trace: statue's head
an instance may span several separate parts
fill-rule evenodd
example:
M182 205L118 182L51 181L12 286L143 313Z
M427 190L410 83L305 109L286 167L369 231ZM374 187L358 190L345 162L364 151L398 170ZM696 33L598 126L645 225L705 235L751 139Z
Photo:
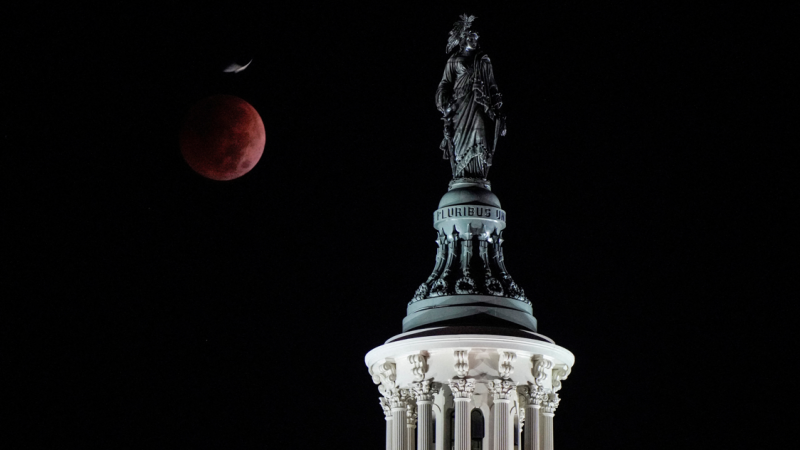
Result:
M462 41L461 46L462 51L468 51L475 50L479 48L478 40L479 36L476 32L468 32L464 37Z
M468 51L477 49L478 45L477 41L479 37L478 34L470 30L471 25L475 18L475 16L467 16L466 14L462 14L454 25L453 29L449 33L448 43L446 49L446 53L451 53L457 45L461 51Z

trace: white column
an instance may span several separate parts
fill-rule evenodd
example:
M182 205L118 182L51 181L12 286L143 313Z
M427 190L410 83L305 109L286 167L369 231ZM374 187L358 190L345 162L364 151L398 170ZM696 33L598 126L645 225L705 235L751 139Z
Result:
M384 397L380 397L380 403L384 413L386 422L386 450L392 450L392 438L391 440L392 433L392 414L390 400Z
M406 413L406 408L407 392L403 390L397 390L390 398L392 417L392 443L391 450L407 450Z
M412 397L409 397L407 404L406 420L407 432L407 450L415 450L415 435L416 423L417 417L416 406Z
M512 450L513 444L513 440L508 439L514 435L511 429L511 418L510 414L511 402L511 396L516 394L516 386L513 381L497 379L490 382L489 386L493 396L493 400L494 404L492 413L493 417L493 450Z
M411 385L416 400L417 408L417 446L418 450L433 450L433 434L435 431L432 427L432 407L434 394L441 386L437 383L432 383L431 380L422 380Z
M531 384L520 388L520 394L524 395L526 400L525 417L525 433L523 446L524 450L542 450L541 441L541 417L540 413L543 398L546 396L536 385Z
M455 405L455 446L454 450L471 450L470 407L471 398L475 388L475 380L470 378L461 378L448 381L452 392Z
M385 418L386 422L386 450L392 450L392 426L393 428L392 422L393 420L391 415L390 415Z
M542 427L543 445L542 450L554 450L553 421L554 413L559 403L560 399L556 393L549 393L542 405L542 411L543 409L542 418Z

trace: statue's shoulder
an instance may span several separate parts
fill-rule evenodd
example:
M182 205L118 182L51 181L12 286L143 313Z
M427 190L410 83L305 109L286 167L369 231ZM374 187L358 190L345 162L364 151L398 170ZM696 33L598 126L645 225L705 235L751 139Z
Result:
M484 53L483 53L479 55L479 58L481 61L490 62L490 59L488 55Z

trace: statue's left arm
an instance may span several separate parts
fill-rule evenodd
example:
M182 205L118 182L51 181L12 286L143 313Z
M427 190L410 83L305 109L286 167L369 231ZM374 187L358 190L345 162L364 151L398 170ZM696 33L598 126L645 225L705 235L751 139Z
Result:
M497 116L502 117L502 105L503 107L502 95L500 92L495 79L491 62L487 55L483 55L481 58L480 68L481 78L486 88L485 94L488 97L485 105L486 107L486 111L493 120Z

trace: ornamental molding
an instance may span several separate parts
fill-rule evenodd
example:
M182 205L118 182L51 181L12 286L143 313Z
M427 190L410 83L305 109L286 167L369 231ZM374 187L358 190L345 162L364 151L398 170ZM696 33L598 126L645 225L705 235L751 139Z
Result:
M556 392L562 388L562 384L561 381L566 379L571 371L571 368L565 364L558 364L553 368L552 373L552 391Z
M432 380L421 380L423 381L411 383L411 390L417 402L431 402L434 400L434 396L441 390L441 384L432 382Z
M501 378L506 379L510 377L513 374L514 370L513 364L517 357L515 353L511 352L500 352L500 359L499 370Z
M373 366L372 375L373 382L379 385L378 387L379 391L383 396L388 398L391 397L397 393L398 388L396 384L396 365L392 362L383 362Z
M532 373L534 380L533 384L535 385L540 389L545 387L545 383L550 373L550 370L553 366L553 362L542 355L534 355L532 359Z
M391 409L403 409L407 408L409 404L410 399L413 403L413 398L412 398L408 389L395 389L394 393L388 397Z
M475 379L469 378L458 378L449 380L449 385L453 395L453 399L471 399L473 393L475 389Z
M392 419L391 404L390 400L385 397L380 397L379 400L380 404L387 419Z
M543 413L549 414L553 414L559 405L560 399L557 393L550 393L545 395L545 399L542 403Z
M489 389L493 394L495 401L500 400L511 400L516 393L516 385L513 381L501 379L497 379L489 382Z
M467 376L469 370L468 357L468 350L454 350L454 356L455 362L454 369L458 377L463 378Z
M428 369L427 364L427 359L425 355L421 354L414 354L408 356L408 360L412 367L412 372L414 379L418 381L423 380Z
M520 404L529 405L535 408L540 408L548 396L548 391L544 388L529 382L527 386L520 386L518 390L520 397Z
M412 401L408 401L406 405L406 419L408 427L413 427L416 425L417 415L416 404Z

